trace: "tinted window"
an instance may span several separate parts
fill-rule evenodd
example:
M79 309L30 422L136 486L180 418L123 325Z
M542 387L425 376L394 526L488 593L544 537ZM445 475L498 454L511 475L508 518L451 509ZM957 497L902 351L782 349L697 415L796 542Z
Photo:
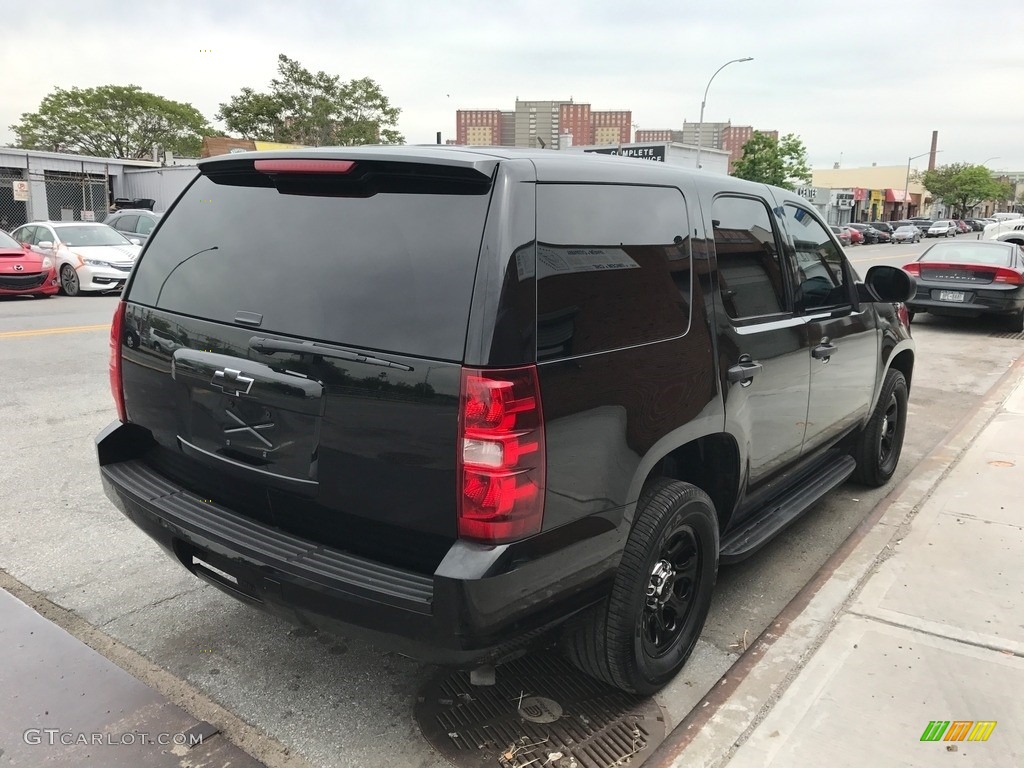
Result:
M237 186L200 176L166 217L140 261L129 292L130 301L230 324L240 311L262 314L261 330L341 344L449 360L462 360L475 272L488 201L487 186L475 194L425 194L381 192L365 197L338 196L327 187L321 196L299 179L291 183L289 195L267 186Z
M725 308L731 318L749 318L775 314L789 310L786 296L784 272L770 213L763 201L748 198L720 197L713 202L712 211L720 291Z
M127 215L122 217L118 217L111 226L120 231L125 232L134 232L139 218L137 215Z
M802 309L811 309L850 304L850 296L845 287L844 261L840 247L836 245L822 224L806 209L792 204L785 204L784 209L787 230L794 244L797 270L797 300Z
M543 360L600 352L679 336L689 330L691 279L689 225L685 201L679 190L672 188L607 185L541 185L537 194L537 260L538 359Z

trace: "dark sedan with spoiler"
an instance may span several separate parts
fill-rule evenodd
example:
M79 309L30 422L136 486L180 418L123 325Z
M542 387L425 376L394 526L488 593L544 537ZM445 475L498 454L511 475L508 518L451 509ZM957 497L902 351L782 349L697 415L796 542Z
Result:
M1001 315L1008 318L1012 331L1024 332L1024 249L1014 243L992 242L943 242L930 247L915 261L902 267L917 279L917 295L906 303L911 313L926 312L946 316L976 317L987 314Z

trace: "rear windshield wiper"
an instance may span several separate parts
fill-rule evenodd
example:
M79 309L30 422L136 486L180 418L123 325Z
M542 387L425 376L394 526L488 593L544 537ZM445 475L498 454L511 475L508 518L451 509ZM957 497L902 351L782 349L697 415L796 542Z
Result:
M285 352L328 357L409 371L414 371L412 367L383 359L366 355L343 349L321 345L313 342L295 342L254 336L249 339L249 347L255 351L270 355L276 352Z

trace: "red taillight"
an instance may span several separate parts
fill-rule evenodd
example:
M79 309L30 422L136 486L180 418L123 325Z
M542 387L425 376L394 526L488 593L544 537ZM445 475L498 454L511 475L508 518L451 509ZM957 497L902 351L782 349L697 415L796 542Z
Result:
M122 379L122 339L126 309L125 301L120 301L117 306L111 323L110 338L109 374L110 384L116 407L119 420L123 422L127 422Z
M520 368L487 370L463 368L460 399L458 471L458 529L460 537L493 544L504 543L532 535L540 531L543 517L546 469L544 428L537 368L533 365Z
M348 160L288 159L265 159L254 161L254 170L263 173L326 174L347 174L355 167L355 162Z
M920 264L916 262L905 265L903 268L904 271L914 276L920 276Z
M1019 271L1013 269L1002 267L998 267L995 271L993 282L997 283L1012 284L1019 285L1024 283L1024 278Z

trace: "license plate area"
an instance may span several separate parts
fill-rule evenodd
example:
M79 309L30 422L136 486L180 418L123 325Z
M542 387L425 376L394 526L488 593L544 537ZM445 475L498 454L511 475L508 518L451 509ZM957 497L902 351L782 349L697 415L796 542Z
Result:
M962 303L966 301L967 294L964 291L938 290L937 300L941 301L958 303Z
M242 358L183 348L175 351L172 361L172 376L187 389L187 405L178 429L178 440L182 450L200 461L216 464L232 474L261 484L301 489L306 495L315 493L317 485L319 436L324 408L323 386L320 382L272 369L266 365Z

